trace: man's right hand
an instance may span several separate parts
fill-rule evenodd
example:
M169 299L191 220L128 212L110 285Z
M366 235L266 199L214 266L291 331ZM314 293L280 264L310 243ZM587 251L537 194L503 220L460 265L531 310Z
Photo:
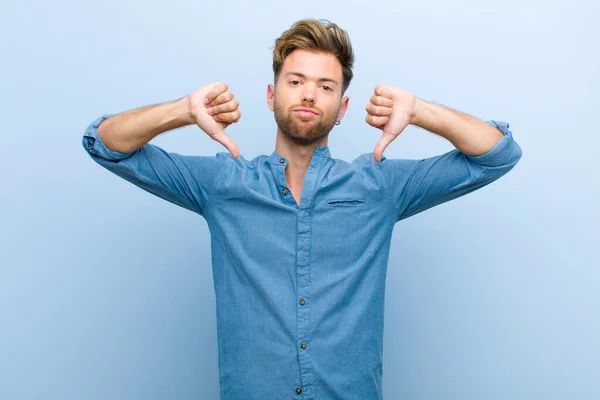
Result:
M234 158L238 158L239 154L238 148L234 141L228 137L224 130L230 124L238 122L241 116L239 109L239 103L225 83L218 82L203 86L192 93L188 97L190 114L195 123L214 140L220 143L227 148Z

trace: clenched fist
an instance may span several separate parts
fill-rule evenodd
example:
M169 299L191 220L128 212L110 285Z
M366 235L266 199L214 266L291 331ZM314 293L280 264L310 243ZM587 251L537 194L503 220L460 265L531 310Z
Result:
M410 93L396 87L384 85L378 85L370 99L370 102L366 108L367 113L366 122L370 125L383 131L382 136L376 146L374 152L374 157L377 162L380 162L385 149L405 128L410 123L416 108L418 98Z
M241 114L238 108L239 103L225 83L219 82L203 86L192 93L188 96L190 113L196 124L213 139L227 148L234 158L239 157L239 151L237 146L233 140L227 136L224 129L228 126L239 121Z

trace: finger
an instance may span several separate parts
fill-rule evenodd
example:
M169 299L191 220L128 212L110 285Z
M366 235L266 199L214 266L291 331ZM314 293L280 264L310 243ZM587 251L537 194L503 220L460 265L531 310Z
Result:
M227 113L221 113L213 116L213 120L224 123L229 123L229 124L238 122L241 117L241 113L239 110L235 110L235 111Z
M230 138L226 135L224 131L222 131L212 136L213 139L220 143L225 147L226 147L233 157L237 159L239 155L239 151L237 146L235 142Z
M226 103L232 100L234 97L233 93L231 91L227 90L219 95L207 105L207 107L211 106L210 107Z
M366 111L370 114L376 116L388 116L392 114L392 108L390 107L377 106L372 104L373 103L369 103L366 108Z
M369 101L375 105L387 107L392 107L394 102L390 99L386 97L376 95L372 95Z
M389 117L387 116L378 116L370 115L369 113L365 119L368 124L376 128L382 128L389 121Z
M392 99L392 93L390 88L389 85L378 85L375 89L375 94L379 96L385 97L389 99Z
M208 109L207 110L207 111L209 115L213 115L235 111L239 106L239 102L235 99L234 99L230 101L229 102L212 107Z
M385 150L388 145L394 140L395 136L394 136L387 134L383 134L379 141L376 145L374 152L374 157L377 162L381 162L382 157Z
M228 90L228 86L224 83L222 82L218 82L213 84L213 87L205 97L204 102L206 104L208 104L212 102L216 97L225 92Z

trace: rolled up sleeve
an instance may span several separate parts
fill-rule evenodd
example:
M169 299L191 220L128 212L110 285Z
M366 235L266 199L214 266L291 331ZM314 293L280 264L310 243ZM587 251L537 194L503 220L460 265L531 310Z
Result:
M123 153L110 149L103 143L98 134L98 127L103 121L112 115L103 115L98 118L88 126L83 136L83 146L93 158L97 158L108 161L117 161L125 159L135 153L135 151L127 153Z
M495 181L513 169L522 156L522 149L514 139L508 123L493 121L487 121L502 132L503 136L493 148L486 153L476 156L467 155L455 149L439 156L418 160L390 159L383 157L380 166L389 187L390 198L398 221L402 220L438 205L465 195L481 188Z
M503 134L503 136L497 144L488 152L477 156L467 156L474 162L480 165L490 167L512 168L520 159L522 155L522 148L516 143L514 139L508 123L505 122L489 121L487 122L499 129Z
M144 190L172 203L199 214L203 215L210 201L214 186L228 159L226 153L219 153L214 156L186 156L176 153L168 152L157 146L149 143L134 151L127 153L118 152L107 147L98 135L98 125L111 115L103 115L91 123L84 132L82 139L82 145L91 158L100 165L111 172Z

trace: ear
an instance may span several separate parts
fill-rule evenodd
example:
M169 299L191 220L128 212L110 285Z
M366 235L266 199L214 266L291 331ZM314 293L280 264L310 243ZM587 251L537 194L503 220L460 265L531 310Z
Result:
M341 105L340 110L337 117L337 121L341 121L348 107L349 102L349 98L348 96L344 96L341 101Z
M267 93L267 102L270 110L273 111L274 111L274 102L275 90L275 86L272 84L268 84Z

